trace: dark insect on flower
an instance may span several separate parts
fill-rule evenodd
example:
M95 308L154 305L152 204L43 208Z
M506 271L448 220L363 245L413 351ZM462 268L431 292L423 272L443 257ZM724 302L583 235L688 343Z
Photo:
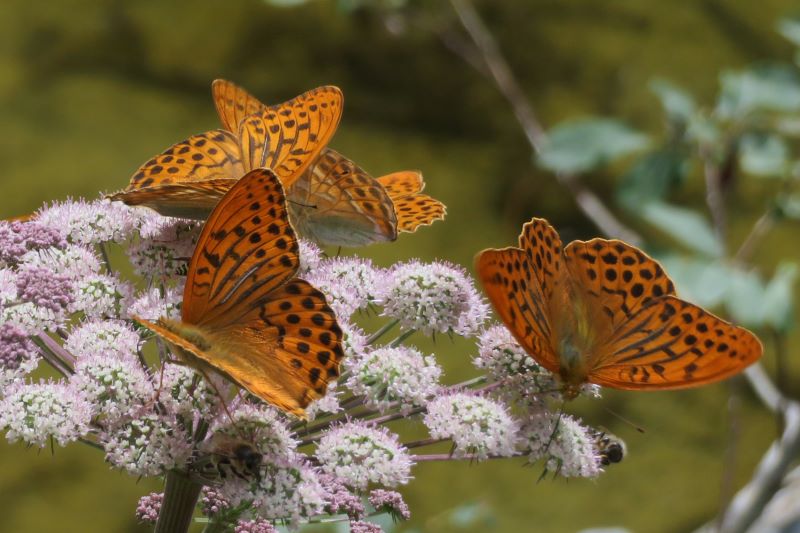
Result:
M213 438L206 453L201 452L191 463L189 469L190 476L205 484L219 484L228 479L235 477L247 481L261 481L263 454L252 444L244 440L231 437L232 438Z
M594 446L600 459L600 463L604 466L621 462L627 453L626 447L624 441L612 434L606 431L592 430L592 434L594 438Z

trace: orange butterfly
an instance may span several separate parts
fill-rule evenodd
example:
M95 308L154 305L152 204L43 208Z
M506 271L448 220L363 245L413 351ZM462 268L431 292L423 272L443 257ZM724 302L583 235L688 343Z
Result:
M272 170L256 169L241 178L227 193L217 205L203 228L189 266L182 308L182 321L163 318L154 323L138 317L133 319L169 342L183 361L205 372L209 370L217 371L261 399L297 416L304 417L304 408L313 400L325 395L328 380L339 376L339 363L343 355L341 330L323 294L305 280L292 279L299 266L298 243L289 220L282 185Z
M398 231L413 232L421 225L428 225L445 217L445 206L439 201L420 193L424 187L422 176L416 172L400 172L376 179L346 157L329 148L324 148L314 162L293 185L286 184L291 217L299 233L322 244L345 246L361 246L375 242L396 240ZM218 79L213 82L212 91L217 111L223 126L229 131L237 131L237 126L242 118L266 108L261 102L242 88L228 81Z
M195 135L174 145L139 168L124 191L108 196L113 200L122 201L129 205L145 205L166 216L205 219L223 195L247 172L260 167L270 168L278 175L285 188L297 180L314 161L333 136L341 118L343 99L341 91L334 86L325 86L307 92L287 102L269 107L261 106L257 112L248 115L237 123L232 131L216 130Z
M676 297L673 284L658 263L636 248L618 240L593 239L589 241L573 241L563 251L559 236L546 220L536 218L523 226L518 247L482 251L477 258L477 271L486 292L502 320L525 350L543 367L561 377L566 398L575 398L584 382L630 390L657 390L689 388L731 377L761 357L763 347L751 331L730 324L699 307Z

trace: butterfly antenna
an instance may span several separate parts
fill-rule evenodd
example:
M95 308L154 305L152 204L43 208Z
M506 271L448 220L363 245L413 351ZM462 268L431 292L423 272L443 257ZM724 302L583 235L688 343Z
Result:
M605 409L608 413L629 425L634 428L637 432L641 433L645 433L645 429L637 425L632 421L626 418L605 406Z
M336 257L338 258L341 254L342 247L340 245L337 249Z
M223 408L227 416L234 427L239 433L239 429L228 408L225 398L221 393L216 385L210 378L207 372L203 369L197 369L200 371L207 382L214 390L221 402ZM241 432L239 437L246 438Z

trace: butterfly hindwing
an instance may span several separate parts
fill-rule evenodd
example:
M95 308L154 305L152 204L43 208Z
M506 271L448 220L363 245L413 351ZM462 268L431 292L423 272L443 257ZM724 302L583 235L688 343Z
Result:
M115 194L111 198L115 200L120 200L129 205L141 205L149 207L157 211L164 216L168 216L201 220L207 218L217 203L232 186L236 183L236 179L224 178L215 178L196 182L174 183L125 191Z
M421 173L414 171L400 171L376 178L384 187L391 198L399 198L421 192L425 185Z
M397 229L402 232L413 233L418 227L431 224L438 220L443 220L446 214L446 206L441 202L421 192L424 188L424 181L420 172L410 171L400 171L381 177L376 180L385 188L393 204L397 219Z
M212 94L216 109L224 128L229 131L234 133L238 132L238 126L242 119L254 113L261 112L266 106L244 89L231 82L221 79L217 79L212 82Z
M596 366L591 371L590 378L592 382L621 389L677 389L718 381L736 374L759 358L763 350L760 342L750 331L730 324L697 306L671 295L657 298L643 305L634 315L615 330L611 339L598 348Z
M337 128L342 114L343 98L340 90L332 86L323 86L305 93L287 102L266 108L247 117L239 123L238 132L245 168L250 169L261 167L271 168L279 177L287 189L305 171L331 139Z
M361 246L382 241L391 241L397 238L397 221L391 200L382 186L371 176L352 161L331 149L325 148L317 160L288 191L292 219L301 234L321 244L339 246Z
M219 203L203 228L190 264L183 304L183 320L188 323L218 325L235 321L268 294L294 275L299 265L298 246L293 229L289 221L281 183L270 169L257 169L242 177Z

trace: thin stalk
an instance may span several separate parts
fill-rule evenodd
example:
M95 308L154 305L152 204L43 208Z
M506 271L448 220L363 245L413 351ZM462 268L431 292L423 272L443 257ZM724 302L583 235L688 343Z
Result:
M734 256L733 261L740 263L748 263L757 247L766 235L771 231L778 219L778 215L774 209L769 209L758 219Z
M31 338L39 348L43 357L51 366L65 377L69 377L74 373L72 366L75 360L73 356L65 350L46 333L42 332L38 335Z
M154 533L183 533L187 532L192 521L192 517L203 485L193 481L180 472L171 471L167 474L163 501Z
M100 252L107 274L112 272L112 267L110 261L110 259L105 246L105 243L101 242L97 245Z
M393 319L393 320L385 324L368 338L366 342L369 346L373 344L400 322L399 319Z
M454 460L461 461L465 460L474 461L481 461L487 459L506 459L512 457L517 457L524 454L518 452L508 456L490 455L485 458L481 458L476 454L469 454L461 456L454 456L450 454L426 454L412 455L412 457L415 462L435 461L450 461Z
M399 346L402 342L415 333L416 331L415 329L411 329L404 332L391 342L390 345L391 347L395 347Z
M535 153L539 153L542 147L547 141L547 135L536 114L493 36L469 0L450 0L453 8L475 47L474 53L462 54L463 47L450 48L471 65L475 65L480 59L486 68L478 68L479 73L486 74L509 104L528 142ZM566 173L555 173L558 183L571 193L579 209L604 233L609 236L620 238L634 245L640 245L643 241L641 236L621 222L596 194L581 184L577 176Z
M410 442L404 444L404 447L409 449L427 446L443 442L450 439L440 438L428 438Z

